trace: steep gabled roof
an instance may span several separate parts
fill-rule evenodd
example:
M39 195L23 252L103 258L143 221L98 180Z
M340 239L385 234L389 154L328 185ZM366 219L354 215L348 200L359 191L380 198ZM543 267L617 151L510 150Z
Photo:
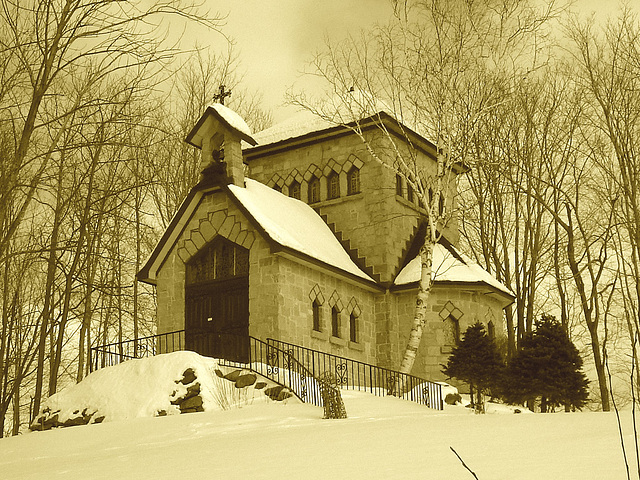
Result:
M313 209L303 202L286 196L254 180L246 179L246 188L230 185L215 189L205 188L200 184L191 190L147 261L137 276L138 280L155 285L158 270L180 237L181 233L196 210L205 193L216 190L221 194L228 194L230 199L234 202L256 229L271 246L271 250L292 256L375 287L375 281L359 268L351 259L329 228Z
M202 136L207 123L216 120L221 123L236 134L240 139L250 145L256 145L256 141L253 137L250 129L242 117L234 111L219 103L215 103L208 106L204 113L199 120L186 137L185 142L200 149L202 145L203 140Z
M370 282L375 282L354 263L329 228L321 218L310 206L303 202L289 197L254 180L246 179L246 187L244 188L229 184L228 189L241 205L251 220L258 224L264 235L276 244L304 255L327 266L335 268L354 276Z

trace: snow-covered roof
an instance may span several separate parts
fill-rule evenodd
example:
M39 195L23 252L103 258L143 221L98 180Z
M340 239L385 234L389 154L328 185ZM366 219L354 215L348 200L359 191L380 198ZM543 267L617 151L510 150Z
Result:
M246 188L229 185L229 190L262 228L270 238L279 244L309 256L326 264L366 280L373 281L370 277L359 268L352 260L326 224L321 218L310 206L303 202L289 197L254 180L246 179Z
M318 116L311 112L305 110L297 113L290 117L286 120L271 127L256 133L254 137L257 142L258 146L266 145L276 143L285 140L302 136L314 132L334 127L337 125ZM245 148L250 147L245 144Z
M189 133L186 138L186 142L198 148L202 148L203 135L209 130L214 123L213 119L220 121L237 134L241 140L250 145L255 145L256 141L253 137L251 130L241 116L234 111L219 103L215 103L208 106L203 114L197 123Z
M400 118L395 114L393 109L370 93L356 90L325 100L314 112L307 110L301 110L286 120L253 135L257 143L254 147L261 147L319 132L346 125L353 125L357 123L371 120L378 121L382 119L391 120L403 126L400 128L411 130L428 143L430 143L415 125L411 125L406 119ZM252 147L245 143L242 148L249 151Z
M448 282L485 284L493 288L514 298L514 295L510 289L505 286L488 272L465 255L455 251L454 247L450 245L446 246L439 243L434 246L433 257L432 279L436 282ZM397 276L394 282L395 285L406 285L419 281L421 272L421 262L419 254L410 261L400 272Z

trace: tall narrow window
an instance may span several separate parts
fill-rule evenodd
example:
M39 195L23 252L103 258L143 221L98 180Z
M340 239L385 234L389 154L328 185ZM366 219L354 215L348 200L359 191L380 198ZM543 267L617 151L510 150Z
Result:
M340 323L339 325L340 315L338 310L335 306L333 307L332 308L332 336L338 338L340 337Z
M315 203L320 201L320 181L317 177L313 177L309 183L308 188L308 203Z
M403 197L403 182L402 177L400 174L396 174L396 195Z
M355 313L351 313L349 321L350 333L350 341L357 344L358 338L357 321L357 317Z
M444 321L445 327L445 345L451 347L455 346L459 343L460 337L459 321L452 315L449 315Z
M412 203L414 202L414 192L412 186L409 184L407 184L407 200Z
M289 196L296 199L300 200L301 199L300 188L300 183L294 180L290 185L289 188Z
M494 339L495 339L495 326L493 322L494 321L489 321L488 326L488 334L489 338Z
M327 178L327 198L331 199L340 198L340 186L339 175L335 172L331 172Z
M349 171L347 175L348 189L347 195L352 195L356 194L360 192L360 170L354 166Z
M312 304L313 324L313 330L319 332L321 331L320 312L320 306L317 300L314 300Z
M445 201L444 197L441 192L438 197L438 208L439 216L443 216L445 212Z

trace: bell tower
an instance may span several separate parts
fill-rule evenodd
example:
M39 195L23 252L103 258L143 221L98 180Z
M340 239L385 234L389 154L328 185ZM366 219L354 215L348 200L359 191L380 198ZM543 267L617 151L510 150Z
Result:
M201 150L200 167L204 177L210 174L223 179L226 183L244 187L244 168L241 142L244 141L253 146L257 144L247 124L237 113L220 103L210 105L187 136L185 141Z

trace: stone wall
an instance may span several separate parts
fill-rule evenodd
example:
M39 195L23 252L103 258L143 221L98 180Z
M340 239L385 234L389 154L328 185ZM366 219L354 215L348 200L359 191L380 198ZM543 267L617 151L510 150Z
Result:
M158 333L167 332L184 329L185 313L185 264L195 254L218 235L249 249L249 280L250 318L262 318L261 322L275 322L275 313L267 309L269 301L274 302L274 290L269 290L268 286L262 287L263 280L269 277L270 271L261 264L262 259L268 256L269 246L260 236L236 206L224 194L213 192L204 196L170 253L158 272L157 281L157 305ZM274 327L262 327L265 332L272 332Z
M375 347L376 324L374 310L374 293L368 289L346 281L324 272L315 267L305 265L290 259L278 256L272 260L278 265L278 328L275 338L309 348L370 363L376 364ZM333 337L331 333L331 313L334 306L340 311L339 319L340 337ZM313 317L312 304L315 299L320 305L320 319L321 327L319 332L313 330ZM356 342L350 342L349 320L352 312L356 314L357 335Z
M491 320L495 328L496 337L506 336L501 301L478 290L465 289L434 285L430 298L426 322L421 343L413 369L411 374L435 381L446 379L441 372L442 365L446 363L453 347L448 331L447 316L452 315L458 318L460 340L467 327L479 320L486 327ZM379 339L388 343L388 354L380 359L391 363L382 366L397 369L400 364L413 322L416 293L416 289L397 291L391 295L392 301L389 310L393 313L387 330L390 339L385 338L385 334L379 335ZM387 333L380 325L378 331ZM380 350L383 344L379 340L378 349Z

